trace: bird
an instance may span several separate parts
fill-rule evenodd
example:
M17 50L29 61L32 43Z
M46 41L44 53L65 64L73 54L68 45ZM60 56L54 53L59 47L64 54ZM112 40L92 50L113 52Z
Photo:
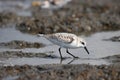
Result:
M47 39L54 44L58 45L59 46L60 46L58 50L59 50L59 52L61 59L65 59L62 57L61 48L65 48L66 49L66 53L67 53L73 57L74 58L80 58L76 56L75 56L67 50L69 50L69 49L84 48L89 55L89 52L86 46L86 44L85 40L80 37L79 37L76 35L71 33L67 33L61 32L62 33L58 33L46 34L38 34L37 36L46 38Z

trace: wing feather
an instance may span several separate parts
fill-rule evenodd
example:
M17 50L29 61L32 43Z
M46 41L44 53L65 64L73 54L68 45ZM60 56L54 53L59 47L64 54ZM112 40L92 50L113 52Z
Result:
M46 35L47 38L56 40L60 42L66 43L69 44L67 43L72 43L73 39L74 41L74 36L76 35L70 34L66 33L68 34L64 33L58 33L54 34L50 35L52 34L48 35Z

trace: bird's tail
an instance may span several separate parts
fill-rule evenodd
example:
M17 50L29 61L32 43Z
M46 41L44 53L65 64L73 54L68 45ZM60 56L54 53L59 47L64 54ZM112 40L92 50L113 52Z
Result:
M44 37L44 34L37 34L38 37Z

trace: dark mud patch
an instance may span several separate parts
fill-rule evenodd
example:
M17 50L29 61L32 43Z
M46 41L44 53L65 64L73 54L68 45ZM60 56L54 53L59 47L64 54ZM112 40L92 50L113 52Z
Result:
M119 74L120 72L120 65L103 65L97 66L81 64L82 65L54 65L34 66L27 65L19 66L15 65L17 66L12 66L0 67L0 79L12 78L18 80L39 80L37 79L44 80L119 80L120 78Z
M30 48L38 48L45 47L45 45L41 43L35 42L34 43L23 41L13 40L15 41L6 42L0 43L0 47L9 48L13 49L17 49Z
M116 42L120 42L120 36L114 36L114 37L107 39L103 39L106 41L111 41Z
M118 55L108 56L101 59L106 59L107 60L111 63L117 64L115 63L120 64L120 54Z
M100 31L116 30L119 30L120 29L119 25L120 27L120 22L115 22L118 21L119 21L120 17L117 21L116 18L119 18L116 16L114 16L114 18L110 18L109 17L113 16L111 15L107 17L109 18L106 18L106 22L105 20L104 22L105 19L102 18L105 18L106 16L105 14L101 19L101 21L98 17L98 19L94 19L94 16L92 19L84 18L86 17L82 18L84 17L80 18L76 18L80 20L75 21L73 17L69 16L65 18L60 19L59 17L55 16L55 13L54 16L46 17L41 17L38 19L34 18L36 19L31 18L33 19L29 19L21 23L18 23L16 26L17 29L24 33L36 34L40 33L45 34L51 33L62 32L66 32L78 34L87 34ZM115 18L115 20L112 19L114 19Z
M0 52L0 57L3 58L8 58L21 57L26 57L30 58L33 57L46 58L59 58L57 56L45 53L35 53L29 52L15 51L3 51L5 52ZM47 52L50 53L54 53L52 52Z
M26 17L28 16L19 16L14 12L1 12L0 15L0 25L5 25L9 23L13 23L16 24L16 28L22 32L26 33L35 34L42 33L49 34L47 33L64 32L68 32L78 34L89 34L95 32L102 31L115 30L119 30L120 28L120 14L119 16L120 11L119 6L120 8L119 1L117 0L106 0L108 1L100 0L101 1L93 0L88 1L78 0L74 0L64 6L62 8L53 10L49 9L43 9L39 7L30 7L29 9L32 15L33 16Z
M15 24L20 21L20 23L23 17L21 17L17 15L15 14L17 13L9 12L0 12L0 25L5 25L4 27L9 24L13 24L11 23ZM2 27L4 26L0 26Z

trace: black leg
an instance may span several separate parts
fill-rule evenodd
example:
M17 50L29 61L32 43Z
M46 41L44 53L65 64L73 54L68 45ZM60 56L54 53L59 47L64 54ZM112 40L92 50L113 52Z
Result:
M66 49L66 52L71 55L71 56L75 58L80 58L78 57L77 57L72 54L67 50L69 49Z
M61 48L60 46L59 51L59 53L62 60Z

